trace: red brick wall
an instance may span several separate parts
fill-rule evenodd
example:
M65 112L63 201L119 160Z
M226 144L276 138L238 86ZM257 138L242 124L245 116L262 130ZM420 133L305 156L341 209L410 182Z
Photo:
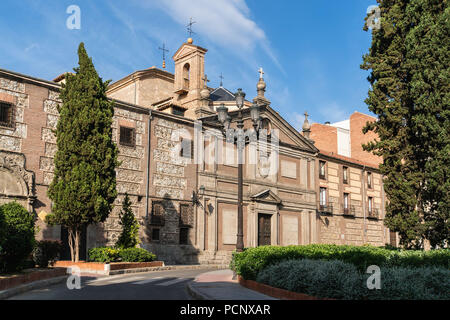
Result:
M327 125L315 123L311 127L311 131L310 138L315 141L315 145L319 150L331 152L337 154L337 128Z
M358 112L354 112L350 117L351 153L351 157L377 166L382 162L382 158L374 155L371 153L364 151L362 147L362 144L375 140L378 136L373 132L368 132L367 134L363 134L362 130L367 122L371 122L376 120L376 118Z

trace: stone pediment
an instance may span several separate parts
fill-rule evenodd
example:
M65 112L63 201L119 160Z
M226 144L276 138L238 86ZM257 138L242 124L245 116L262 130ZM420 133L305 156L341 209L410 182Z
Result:
M264 113L271 124L271 127L279 130L280 134L279 138L281 143L285 143L289 145L297 146L305 151L313 153L318 153L319 151L314 145L314 143L303 136L300 132L290 125L288 121L282 117L274 110L269 106L265 106L266 112Z
M175 61L183 58L184 57L189 55L196 51L199 52L203 53L203 54L207 52L207 50L201 47L186 43L184 43L175 53L173 56L173 60Z
M279 197L273 192L269 189L262 191L250 197L253 200L258 202L262 202L276 204L281 204L282 202L281 198Z

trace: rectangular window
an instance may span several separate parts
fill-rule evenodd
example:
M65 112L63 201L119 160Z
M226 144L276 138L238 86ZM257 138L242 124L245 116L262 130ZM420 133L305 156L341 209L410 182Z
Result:
M324 161L319 161L319 178L321 179L325 179L326 177L326 162Z
M349 195L348 193L344 193L343 196L344 202L343 204L344 214L348 214L350 213L349 206Z
M172 107L172 114L180 116L184 116L185 114L185 110L181 109L182 108Z
M189 159L193 159L194 157L194 146L193 141L194 140L181 138L181 144L180 153L180 157L181 157Z
M152 241L159 241L160 239L160 229L158 228L153 228L152 231Z
M372 214L373 212L373 199L374 198L370 197L368 199L368 210L369 214Z
M124 127L121 126L120 129L120 138L119 140L121 145L132 147L135 147L135 130L134 128Z
M372 189L372 173L368 172L367 175L367 180L368 188L371 189Z
M322 187L320 189L320 206L326 206L326 190L327 192L326 188Z
M158 225L164 225L165 220L164 219L164 207L162 202L154 201L152 203L151 223L151 224Z
M0 126L7 127L12 127L14 126L13 119L13 105L4 102L0 102Z
M344 165L343 170L343 182L344 184L348 184L348 167L345 167Z
M186 245L188 244L189 236L189 228L180 228L180 245Z

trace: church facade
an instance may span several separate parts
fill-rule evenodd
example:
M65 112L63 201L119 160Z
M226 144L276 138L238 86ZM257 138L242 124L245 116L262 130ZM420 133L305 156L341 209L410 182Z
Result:
M175 64L175 74L154 67L133 73L111 84L106 94L116 103L113 124L113 137L119 149L120 167L116 169L118 194L114 209L105 223L89 226L83 235L83 255L89 248L114 244L120 232L119 215L122 200L126 192L130 197L134 212L140 223L140 246L153 252L168 264L191 263L226 263L236 246L238 198L236 147L225 142L216 110L220 106L227 106L232 120L237 113L234 93L222 87L210 89L205 72L205 57L207 50L193 44L191 39L180 47L173 57ZM368 217L365 182L366 167L349 157L343 159L316 147L317 143L310 135L311 127L306 126L302 135L273 109L265 96L266 85L261 72L254 101L245 101L242 111L245 128L252 128L250 108L253 102L259 105L262 119L260 125L270 142L247 143L245 150L243 196L244 246L308 244L317 243L364 244L384 245L388 241L388 230L383 226L384 210L383 206L382 179L375 164L371 168L373 175L372 206L377 205L377 216ZM53 206L46 193L53 176L53 160L56 150L56 140L54 132L58 118L57 104L61 103L58 95L64 76L48 81L6 70L0 70L0 203L17 200L35 215L40 231L37 238L65 240L65 228L47 226L43 221ZM339 180L342 167L348 167L349 187L345 188ZM323 168L327 169L326 180L322 174ZM328 195L323 195L323 188L328 188ZM328 203L335 203L331 212Z

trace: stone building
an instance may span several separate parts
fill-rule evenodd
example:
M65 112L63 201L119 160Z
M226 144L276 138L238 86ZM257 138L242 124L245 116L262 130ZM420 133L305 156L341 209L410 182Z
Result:
M367 122L376 121L376 118L355 111L348 119L332 124L328 122L324 124L315 123L310 126L307 120L302 132L311 139L320 150L317 163L317 169L318 177L316 187L318 199L318 216L320 220L320 242L325 243L348 244L361 245L365 243L380 246L389 243L393 245L398 245L397 235L384 226L386 196L384 192L382 176L378 167L382 160L381 158L363 150L362 145L376 138L374 133L363 134L362 129Z
M205 57L207 50L188 40L174 54L175 74L154 67L135 72L111 84L106 94L115 101L115 113L113 121L113 138L118 145L121 164L117 169L117 186L119 194L115 207L105 223L91 226L83 233L82 258L88 248L114 244L121 230L117 219L125 192L130 195L133 209L140 223L140 246L150 250L167 263L225 263L236 244L237 220L237 163L229 160L228 151L234 156L236 147L225 144L216 112L217 106L228 106L232 118L237 113L234 94L225 88L210 88L205 73ZM274 110L264 95L266 87L261 71L254 101L245 101L243 111L245 128L253 127L249 109L253 102L261 106L261 126L278 145L248 143L245 148L244 179L244 246L322 243L370 243L381 245L387 242L382 222L384 201L380 176L374 164L366 165L353 159L326 153L315 136L314 125L311 137L302 135ZM36 215L40 238L66 240L65 228L47 226L43 221L53 206L46 192L53 177L53 160L56 150L56 139L53 131L58 119L59 89L64 76L48 81L10 71L0 69L0 203L16 199ZM319 192L324 186L328 191L325 202L341 204L343 193L351 193L348 212L342 212L337 204L325 217ZM373 197L373 208L378 210L378 220L368 220L366 197ZM339 182L343 166L348 166L349 186ZM373 190L366 189L364 179L369 171L373 173ZM326 161L326 181L320 175L320 161ZM346 218L340 214L355 212L354 217Z

